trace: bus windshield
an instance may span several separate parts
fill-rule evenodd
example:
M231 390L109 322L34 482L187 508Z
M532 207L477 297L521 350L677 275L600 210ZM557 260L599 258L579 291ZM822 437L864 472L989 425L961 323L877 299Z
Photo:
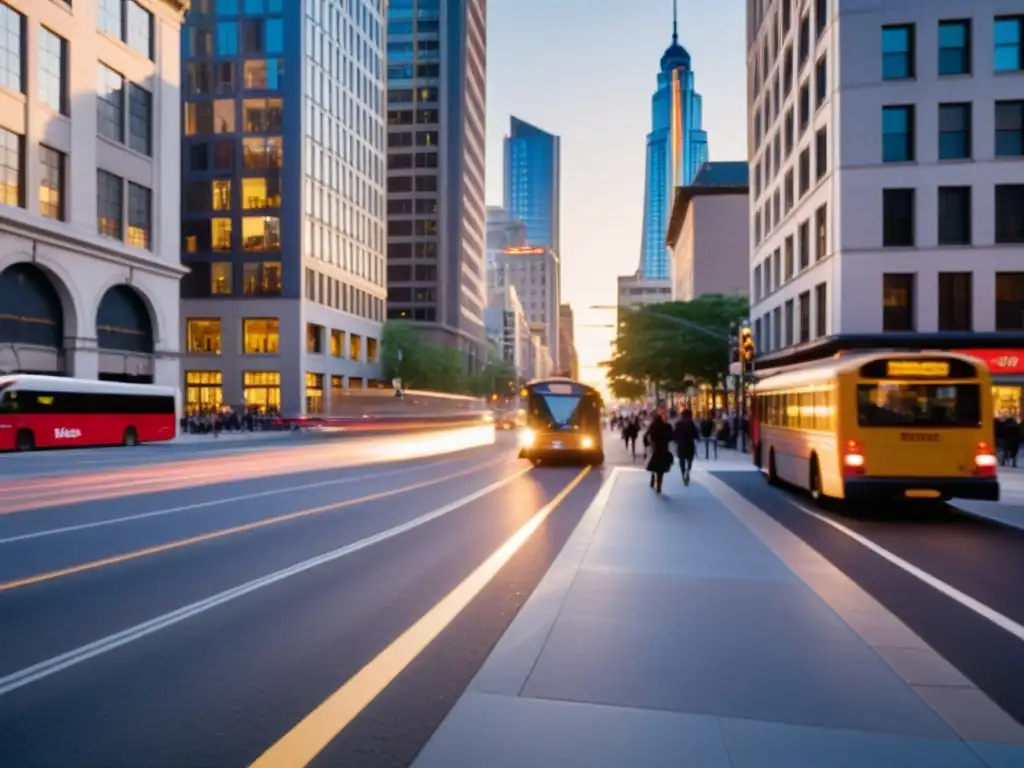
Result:
M858 385L858 424L864 427L881 427L892 426L929 428L952 427L978 427L981 423L981 401L979 384L930 384L874 383Z
M535 426L542 429L557 430L579 429L584 427L584 409L581 405L585 399L579 395L562 395L534 393L531 399L531 421L535 421Z

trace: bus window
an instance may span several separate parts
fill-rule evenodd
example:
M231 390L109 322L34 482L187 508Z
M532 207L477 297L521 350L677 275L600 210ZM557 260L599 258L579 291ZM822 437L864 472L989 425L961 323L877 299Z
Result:
M535 419L534 423L536 427L549 430L578 429L584 429L591 426L587 406L589 399L579 395L565 394L534 393L531 414Z
M981 424L980 387L975 384L916 384L876 383L858 385L858 424L866 427L897 426L927 428L952 427L977 427Z

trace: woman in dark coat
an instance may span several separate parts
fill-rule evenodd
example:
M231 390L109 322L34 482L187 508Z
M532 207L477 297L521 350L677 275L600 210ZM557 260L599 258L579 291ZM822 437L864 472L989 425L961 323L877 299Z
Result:
M663 408L659 408L654 415L645 435L651 450L651 457L647 464L647 469L651 473L651 486L660 494L662 490L663 476L671 469L674 459L670 446L673 440L673 430L666 420Z

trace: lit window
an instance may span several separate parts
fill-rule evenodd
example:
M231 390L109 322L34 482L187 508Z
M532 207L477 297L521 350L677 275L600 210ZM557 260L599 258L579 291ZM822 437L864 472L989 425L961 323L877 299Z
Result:
M48 218L59 220L64 220L65 216L64 202L65 192L65 154L41 144L39 148L40 172L39 203L40 214Z
M279 322L278 318L248 318L243 320L243 338L245 354L278 354L280 338Z
M218 211L227 211L231 209L231 180L215 180L211 182L212 202L212 209Z
M324 399L324 374L318 373L307 372L305 377L306 389L306 410L307 414L319 414L323 413Z
M330 355L333 357L342 357L343 353L344 339L345 332L340 330L332 329L330 339Z
M230 295L232 292L232 264L229 262L215 262L211 264L211 295Z
M260 371L258 372L243 372L243 395L247 410L256 411L260 413L279 412L281 403L280 396L281 373L273 371Z
M242 209L251 210L270 208L280 208L279 184L277 179L273 179L274 194L268 194L271 184L267 178L242 178Z
M212 354L217 355L221 354L221 319L200 319L188 318L187 323L187 351L191 354Z
M234 133L236 129L235 110L235 102L231 100L220 99L215 101L213 105L213 125L214 133Z
M232 249L232 220L229 218L215 218L211 220L211 231L212 249L215 251L228 251Z
M123 236L123 202L124 184L123 179L100 169L97 173L97 195L98 233L103 236L120 240Z
M186 371L185 377L186 391L186 405L185 410L188 415L215 413L220 410L223 403L223 374L219 371Z
M362 361L362 337L356 334L349 333L349 359L356 361Z
M152 193L150 189L133 183L128 183L128 214L126 242L132 246L147 249L151 249L152 209Z
M378 359L378 339L368 337L366 340L367 344L367 363L375 363Z
M280 220L275 217L260 217L243 217L242 222L242 244L245 251L258 252L280 249Z

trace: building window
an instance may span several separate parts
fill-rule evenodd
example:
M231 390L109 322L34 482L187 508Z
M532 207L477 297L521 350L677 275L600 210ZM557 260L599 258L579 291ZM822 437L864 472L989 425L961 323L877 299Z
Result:
M887 332L911 332L915 330L915 275L911 273L888 273L883 275L883 322L882 331Z
M244 354L279 354L280 335L279 320L275 318L245 318L243 322L243 348Z
M1024 70L1024 16L998 17L994 20L994 69L998 72L1012 72Z
M281 372L269 371L263 371L249 372L243 372L243 396L247 410L263 414L280 412L281 403Z
M133 0L126 0L127 15L125 35L123 39L129 46L149 59L155 60L153 15Z
M901 188L901 189L883 189L883 247L912 247L915 243L915 189Z
M787 281L792 279L794 275L795 269L794 240L792 236L787 236L784 242L784 258L785 280Z
M915 42L914 25L905 25L883 26L882 31L882 79L887 80L909 79L915 77Z
M1024 100L1020 101L997 101L995 107L995 155L1000 156L1017 156L1024 155Z
M246 210L257 210L269 208L280 208L281 204L281 181L279 176L269 176L271 177L242 178L242 208Z
M217 211L230 211L232 207L231 198L231 185L233 183L229 180L214 180L210 182L212 210Z
M1024 184L995 185L995 242L1001 244L1017 244L1024 243Z
M810 266L810 244L809 221L805 221L799 224L798 231L799 267L802 271Z
M133 183L128 183L128 212L127 243L132 246L151 250L152 206L152 194L150 189Z
M246 169L281 168L283 155L282 137L266 137L264 138L246 138L242 140L243 158L243 164Z
M823 105L827 98L828 90L827 65L827 53L817 60L815 71L815 109L819 108Z
M314 323L306 323L306 352L312 354L323 354L323 345L324 327Z
M282 291L282 267L280 261L268 261L266 262L247 263L243 265L243 294L251 296L279 296Z
M190 318L186 320L187 336L187 351L191 354L207 354L218 355L222 353L221 342L221 319L202 319Z
M210 277L211 281L210 290L211 295L230 295L232 292L232 277L233 271L231 262L211 262Z
M971 24L970 20L939 21L939 38L938 69L939 75L954 75L971 74Z
M120 39L123 30L124 16L123 0L98 0L97 7L97 21L98 29Z
M827 204L821 206L816 210L815 215L816 240L815 247L815 262L819 261L825 257L828 251L827 228Z
M801 198L809 192L810 186L810 149L806 149L800 153L798 162L799 188L798 193Z
M971 241L971 187L938 187L938 245L969 245Z
M366 340L366 351L367 349L366 358L368 363L374 363L378 362L379 347L378 340L369 336Z
M124 103L125 99L124 78L119 74L100 62L99 67L99 80L97 88L97 111L98 131L100 135L119 143L123 143L124 137Z
M40 174L39 203L40 214L45 217L61 221L65 220L65 178L66 158L64 154L43 144L39 146Z
M324 413L324 374L320 373L307 372L305 376L306 396L306 411L307 415L320 414Z
M39 64L39 100L53 111L64 115L68 115L67 64L67 41L45 27L40 27Z
M785 346L788 347L794 345L795 304L793 300L791 299L785 302Z
M283 110L283 100L278 98L245 99L243 103L243 129L245 133L277 133L282 130Z
M972 105L969 101L965 103L945 103L939 105L939 160L968 159L972 156Z
M1004 273L996 273L995 288L995 331L1019 331L1024 330L1024 272Z
M24 40L26 27L24 16L5 4L0 3L0 87L20 93L25 93L25 49Z
M909 162L915 160L915 144L914 140L915 124L914 105L909 105L883 106L882 121L883 143L883 162L887 163L898 162Z
M0 194L0 203L11 206L24 207L25 202L24 189L25 182L24 163L24 138L17 134L4 128L0 128L0 182L3 188Z
M815 178L820 181L826 174L828 170L828 154L827 127L823 127L815 134Z
M185 375L186 393L186 405L185 410L187 415L206 414L212 414L218 412L223 404L223 374L219 371L187 371Z
M798 298L798 313L799 335L799 343L809 342L811 335L810 291L807 291L800 294Z
M810 88L809 83L805 82L800 87L798 99L798 118L799 132L801 136L807 129L809 125L811 116L811 105Z
M969 331L973 330L972 272L948 272L938 274L939 284L938 331Z
M827 316L828 312L827 301L827 283L818 283L815 288L815 309L816 319L815 334L816 338L824 337L827 333Z
M213 218L211 221L211 240L212 250L219 252L228 251L232 250L232 220L229 218Z
M345 334L344 331L333 329L332 328L330 338L330 355L333 357L339 358L343 356L344 339Z
M212 104L212 109L210 129L205 132L211 132L217 134L232 133L236 133L236 101L229 99L217 99Z
M97 179L98 233L103 236L119 240L123 239L124 182L122 178L102 170L97 170Z
M349 358L354 361L362 361L363 341L361 336L350 332L349 337Z
M242 217L242 246L245 251L254 252L259 252L280 250L281 245L280 238L280 220L275 217L256 216L256 217Z
M152 96L149 91L131 82L129 89L128 145L130 149L148 156L152 155Z

